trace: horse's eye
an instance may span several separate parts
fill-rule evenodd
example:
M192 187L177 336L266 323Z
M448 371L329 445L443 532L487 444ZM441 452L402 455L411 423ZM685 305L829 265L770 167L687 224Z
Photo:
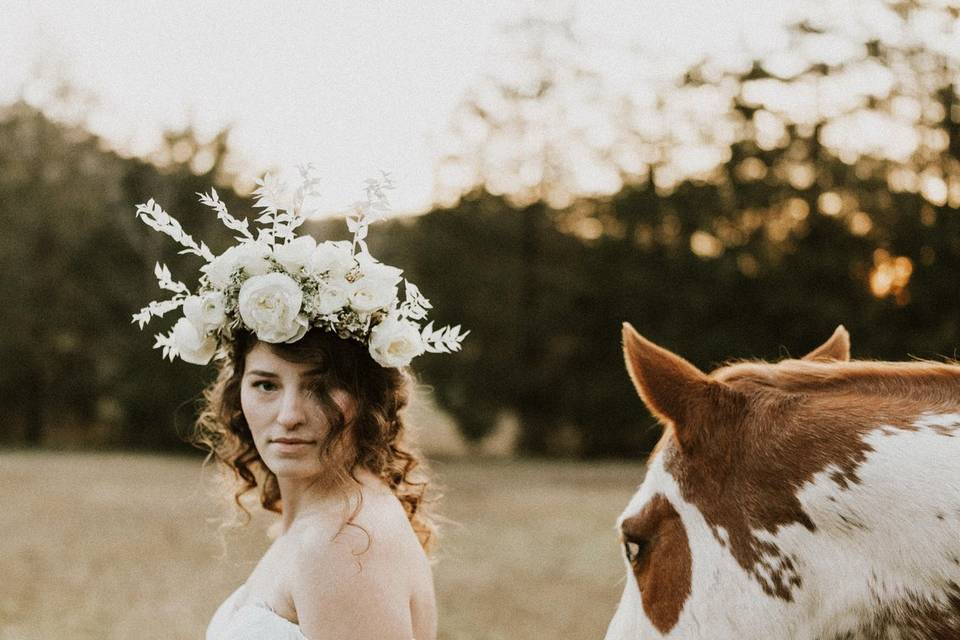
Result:
M647 540L639 537L625 535L623 542L625 555L628 562L632 564L637 561L647 546Z

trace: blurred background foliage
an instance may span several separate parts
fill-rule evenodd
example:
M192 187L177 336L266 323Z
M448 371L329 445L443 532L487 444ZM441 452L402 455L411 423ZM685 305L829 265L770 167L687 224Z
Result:
M731 358L797 356L823 341L840 322L850 328L856 358L953 357L960 340L960 35L960 10L955 3L877 0L863 21L828 25L812 17L793 26L789 43L762 59L705 60L676 77L657 77L629 94L610 90L583 62L569 22L530 21L513 27L519 44L509 74L485 76L450 119L448 152L437 165L437 207L422 216L397 218L374 229L370 247L381 260L400 265L436 304L437 323L460 323L472 331L460 356L419 358L418 372L470 441L482 438L509 415L520 425L519 451L526 454L595 457L643 455L659 435L625 377L619 341L622 321L707 369ZM157 294L152 271L158 259L185 277L200 265L134 219L134 205L153 197L217 253L230 244L229 234L195 199L214 184L234 213L249 213L249 203L230 190L228 132L202 141L190 130L170 132L151 158L124 157L57 109L73 97L67 88L43 104L23 100L0 108L0 415L0 443L181 449L199 391L212 372L180 362L162 362L149 337L130 323L130 315ZM324 221L307 228L319 238L342 235L342 221ZM605 194L584 192L578 178L587 173L614 187ZM636 65L651 64L639 51Z

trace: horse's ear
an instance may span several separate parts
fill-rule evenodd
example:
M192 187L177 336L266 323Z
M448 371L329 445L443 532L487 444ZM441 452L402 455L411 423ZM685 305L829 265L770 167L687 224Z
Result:
M645 339L628 323L623 324L624 353L627 370L640 396L651 412L666 425L672 426L682 450L688 451L696 446L707 429L716 424L725 423L727 419L743 409L745 402L743 396L725 384L710 378L685 359Z
M850 361L850 339L849 334L843 325L839 325L830 338L824 343L803 357L803 360L814 361Z

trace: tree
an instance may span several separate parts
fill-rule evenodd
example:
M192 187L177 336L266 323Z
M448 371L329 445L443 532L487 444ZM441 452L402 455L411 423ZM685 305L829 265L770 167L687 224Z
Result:
M161 363L149 337L130 324L130 317L150 296L153 265L158 259L188 269L184 257L163 246L133 218L133 205L151 196L166 197L171 208L184 204L184 224L199 224L201 234L227 243L219 224L196 206L194 192L205 189L222 168L226 152L225 133L202 143L190 130L168 133L165 145L192 145L185 161L159 166L116 154L83 127L82 117L67 122L49 116L72 95L65 89L52 102L38 107L21 100L0 111L0 223L5 231L0 241L0 286L5 302L0 307L0 356L7 365L0 369L0 407L6 426L3 438L39 446L55 432L62 441L172 447L181 445L173 424L176 407L201 388L201 375ZM213 163L203 175L193 175L188 166L199 153L212 154Z

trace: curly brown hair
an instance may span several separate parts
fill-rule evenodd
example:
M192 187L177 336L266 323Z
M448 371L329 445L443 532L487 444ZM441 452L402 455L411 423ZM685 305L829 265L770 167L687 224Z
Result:
M426 494L428 479L423 460L406 442L407 432L400 412L408 404L411 382L410 374L401 369L383 367L376 363L362 344L319 329L313 329L295 343L267 345L280 357L292 363L308 363L319 372L313 391L331 427L321 444L321 457L333 466L334 482L343 487L352 480L359 488L356 471L362 468L381 478L399 499L422 546L429 551L436 543L436 526L431 516ZM282 513L282 503L277 478L266 466L258 452L241 406L241 384L247 355L258 342L254 334L243 331L234 336L229 357L221 361L217 379L207 387L193 437L194 444L209 450L211 456L231 470L235 483L234 502L245 512L240 497L260 486L259 501L266 510ZM355 417L349 421L329 393L337 389L348 392L355 402ZM359 503L346 525L359 510Z

